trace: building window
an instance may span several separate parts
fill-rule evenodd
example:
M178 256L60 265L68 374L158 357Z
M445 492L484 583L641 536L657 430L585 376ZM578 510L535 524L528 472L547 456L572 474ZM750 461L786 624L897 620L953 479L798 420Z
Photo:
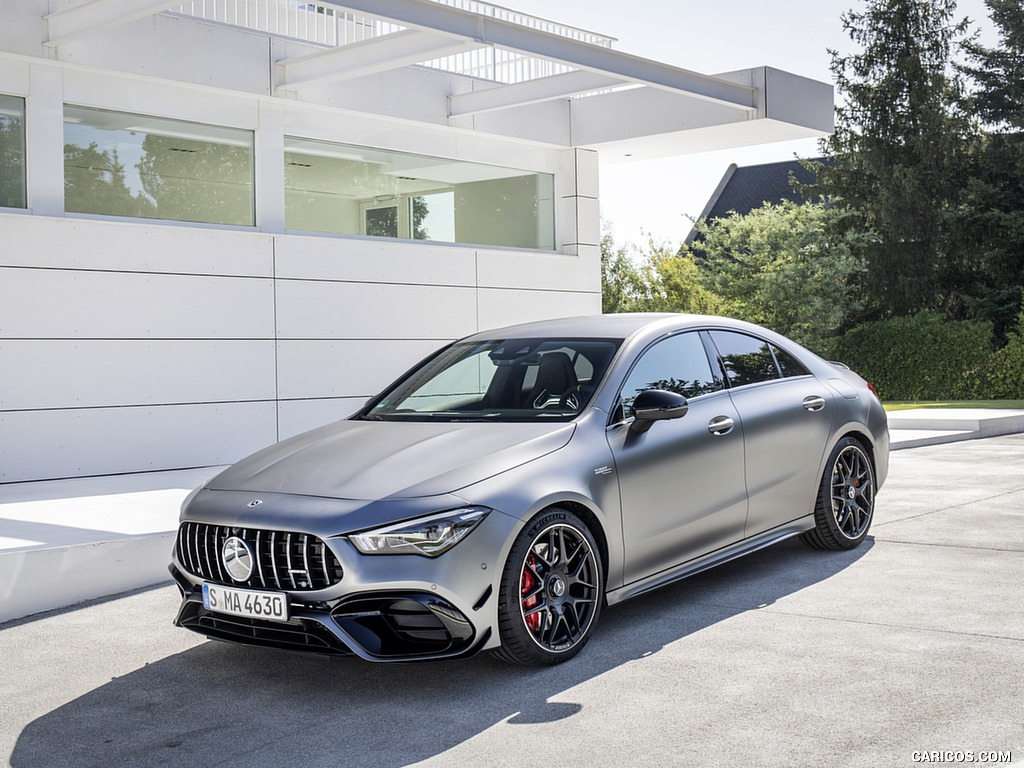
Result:
M553 178L551 174L354 146L285 137L286 227L295 230L542 249L554 249Z
M381 204L364 204L363 209L363 234L380 237L390 237L394 238L399 236L399 217L397 204L389 203Z
M253 133L249 131L81 107L65 106L65 210L69 212L246 226L254 225Z
M25 103L22 98L0 95L0 207L19 208L27 208L26 191L25 140Z

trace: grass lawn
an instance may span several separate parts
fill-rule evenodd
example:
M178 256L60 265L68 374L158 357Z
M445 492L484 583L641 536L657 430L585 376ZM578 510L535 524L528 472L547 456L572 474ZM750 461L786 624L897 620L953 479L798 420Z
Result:
M886 411L897 411L918 408L974 408L997 409L1015 409L1024 410L1024 400L976 400L974 401L956 401L936 402L932 401L920 402L896 402L883 404Z

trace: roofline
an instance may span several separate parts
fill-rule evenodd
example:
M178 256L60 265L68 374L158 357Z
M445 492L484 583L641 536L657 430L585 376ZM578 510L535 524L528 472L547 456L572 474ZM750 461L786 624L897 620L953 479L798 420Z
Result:
M545 337L584 338L619 338L628 339L641 330L647 330L662 325L673 328L704 325L724 319L718 316L675 313L611 313L613 314L588 315L542 320L485 330L466 337L461 341L482 341L497 338L536 338Z

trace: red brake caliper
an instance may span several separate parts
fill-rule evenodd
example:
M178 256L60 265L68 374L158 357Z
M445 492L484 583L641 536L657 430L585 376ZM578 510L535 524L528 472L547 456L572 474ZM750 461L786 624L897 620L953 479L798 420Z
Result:
M537 566L534 556L530 554L524 566L521 582L521 598L525 596L535 589L537 582L533 569ZM524 617L527 626L531 632L539 632L541 620L541 613L537 612ZM534 595L521 601L524 613L538 605L540 601L539 595Z

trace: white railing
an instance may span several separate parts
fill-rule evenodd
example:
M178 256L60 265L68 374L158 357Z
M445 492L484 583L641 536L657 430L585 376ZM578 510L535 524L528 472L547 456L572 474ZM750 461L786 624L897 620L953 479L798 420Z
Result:
M478 14L488 16L564 37L609 48L615 40L614 38L516 11L511 9L477 0L433 0L434 2Z
M338 12L334 8L295 0L192 0L175 9L178 13L228 25L242 27L275 35L327 46L341 46L397 31L400 27L373 18Z
M402 26L373 17L354 14L326 5L295 0L192 0L173 10L178 13L202 19L329 47L341 46L401 31ZM488 46L473 51L422 62L422 66L503 83L520 82L570 71L572 67ZM438 3L576 40L609 48L615 42L612 38L476 0L432 0Z

